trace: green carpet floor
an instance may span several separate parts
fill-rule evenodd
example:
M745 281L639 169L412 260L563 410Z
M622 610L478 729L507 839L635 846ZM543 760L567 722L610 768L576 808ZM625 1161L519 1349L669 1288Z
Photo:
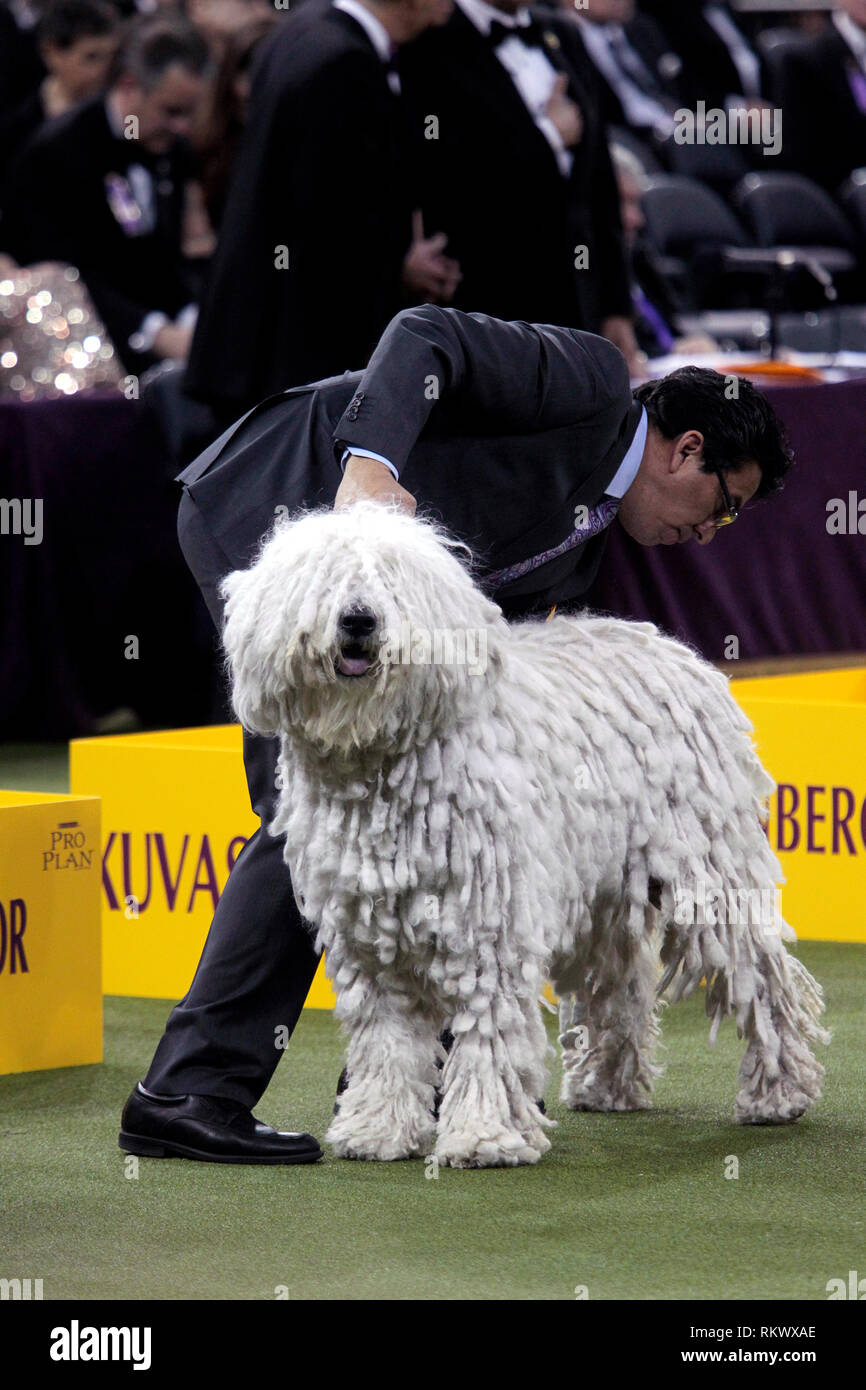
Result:
M0 744L0 788L14 790L69 793L69 742L57 742L52 744L38 743Z
M423 1160L391 1164L350 1163L327 1155L318 1165L296 1168L235 1167L140 1158L136 1177L116 1144L121 1104L135 1081L145 1073L170 1005L163 1001L106 999L105 1064L0 1078L0 1277L43 1278L45 1299L272 1299L281 1285L292 1299L566 1299L584 1285L591 1299L825 1300L827 1280L866 1268L863 1144L866 1133L866 946L804 942L797 951L825 986L834 1041L823 1054L828 1073L824 1097L810 1116L790 1128L741 1128L730 1122L741 1046L729 1021L712 1051L700 996L664 1012L666 1074L659 1083L654 1111L622 1117L568 1114L557 1102L558 1067L547 1088L549 1111L559 1122L550 1152L536 1168L441 1172L428 1179ZM343 1049L331 1014L307 1010L257 1113L271 1123L325 1134ZM739 1177L725 1178L732 1155L739 1160Z

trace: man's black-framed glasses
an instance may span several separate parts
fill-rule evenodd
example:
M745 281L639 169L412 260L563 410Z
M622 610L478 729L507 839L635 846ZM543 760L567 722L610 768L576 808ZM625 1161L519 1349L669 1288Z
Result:
M719 514L712 517L711 519L715 529L731 524L737 520L740 511L734 507L730 493L721 470L717 465L713 465L713 469L719 480L723 496L724 508Z

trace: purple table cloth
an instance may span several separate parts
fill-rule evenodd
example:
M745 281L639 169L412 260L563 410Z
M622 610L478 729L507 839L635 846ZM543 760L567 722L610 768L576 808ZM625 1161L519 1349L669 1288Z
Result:
M134 404L115 392L24 403L0 402L0 498L42 500L43 534L40 544L25 545L23 535L0 534L0 740L62 738L90 733L95 719L122 705L135 709L147 723L194 724L208 708L209 671L203 665L198 593L179 550L175 530L180 487L167 479L165 457L156 433ZM138 658L128 659L131 636L138 637Z

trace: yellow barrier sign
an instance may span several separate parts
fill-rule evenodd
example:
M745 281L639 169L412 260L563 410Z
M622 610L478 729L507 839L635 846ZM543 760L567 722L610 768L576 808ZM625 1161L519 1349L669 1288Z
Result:
M102 1016L100 890L100 809L98 799L0 790L0 1075L102 1061Z
M730 689L754 725L757 752L778 785L770 807L769 841L779 858L786 881L782 890L782 913L801 938L866 942L866 667L733 681Z
M188 992L213 915L234 861L260 824L250 806L242 759L242 734L239 726L216 726L142 734L75 740L70 743L70 785L75 792L99 794L103 810L102 880L103 984L105 993L176 999ZM333 996L321 963L306 1003L308 1007L332 1008Z
M242 738L239 726L218 726L74 741L70 746L72 790L77 794L101 796L103 809L102 892L104 988L107 993L176 999L187 993L213 913L234 861L259 824L249 805L242 761ZM732 692L754 723L758 752L780 787L771 804L770 837L787 880L782 892L782 910L801 938L866 941L866 668L731 682ZM321 964L306 1004L313 1007L333 1007L334 998Z

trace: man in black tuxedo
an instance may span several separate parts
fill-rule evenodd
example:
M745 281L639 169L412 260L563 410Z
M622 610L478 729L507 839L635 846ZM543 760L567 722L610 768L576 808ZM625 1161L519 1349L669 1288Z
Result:
M707 108L723 108L730 97L742 105L744 99L761 100L763 77L761 57L740 27L729 3L724 0L694 0L686 6L679 0L642 0L641 8L646 16L656 21L667 41L669 48L682 62L677 79L684 106L694 109L698 101L705 101Z
M825 33L801 45L793 45L782 54L779 78L779 100L784 112L784 135L782 159L786 167L810 177L834 194L855 169L866 166L866 0L843 0L833 12L832 21Z
M659 26L650 15L638 12L636 0L593 0L585 9L576 9L561 0L561 5L576 23L598 76L603 116L608 125L629 128L649 141L665 139L672 132L674 111L684 104L680 83L682 64Z
M404 304L428 296L447 301L453 291L455 267L442 253L445 238L413 238L412 214L417 206L410 134L401 105L399 78L393 63L399 47L430 24L446 20L452 0L307 0L263 47L254 67L247 125L238 156L185 380L187 394L212 406L223 425L270 392L364 364L392 315Z
M419 127L417 166L426 223L448 233L449 249L460 265L461 277L453 302L456 307L504 318L569 325L607 336L629 357L635 352L625 255L622 243L617 194L591 68L572 24L552 10L529 11L519 0L500 0L496 8L482 0L458 0L448 24L425 34L402 53L402 85Z
M778 488L790 461L770 407L748 382L740 382L739 399L729 400L724 376L691 368L631 393L625 360L609 341L577 331L425 306L400 313L387 328L366 370L288 390L264 401L229 430L179 476L186 486L178 521L182 547L218 627L223 623L217 585L229 570L247 565L279 509L310 505L348 505L360 495L414 509L416 501L476 550L480 576L508 618L580 599L595 575L614 514L639 544L674 544L694 537L706 544L729 513ZM294 1027L317 965L310 932L299 915L279 841L260 829L242 850L223 891L191 990L173 1011L146 1078L131 1094L124 1109L120 1147L152 1156L176 1153L228 1162L311 1162L321 1154L311 1135L279 1132L258 1123L251 1114L280 1058L274 1039ZM253 806L265 826L274 812L277 740L244 735L244 758Z
M193 284L182 255L182 224L187 182L192 171L185 142L203 95L209 58L205 43L187 22L175 16L157 16L132 22L114 60L107 93L45 124L25 148L10 174L0 227L0 246L25 266L42 260L66 262L80 272L124 364L136 372L164 358L185 358L191 337Z

